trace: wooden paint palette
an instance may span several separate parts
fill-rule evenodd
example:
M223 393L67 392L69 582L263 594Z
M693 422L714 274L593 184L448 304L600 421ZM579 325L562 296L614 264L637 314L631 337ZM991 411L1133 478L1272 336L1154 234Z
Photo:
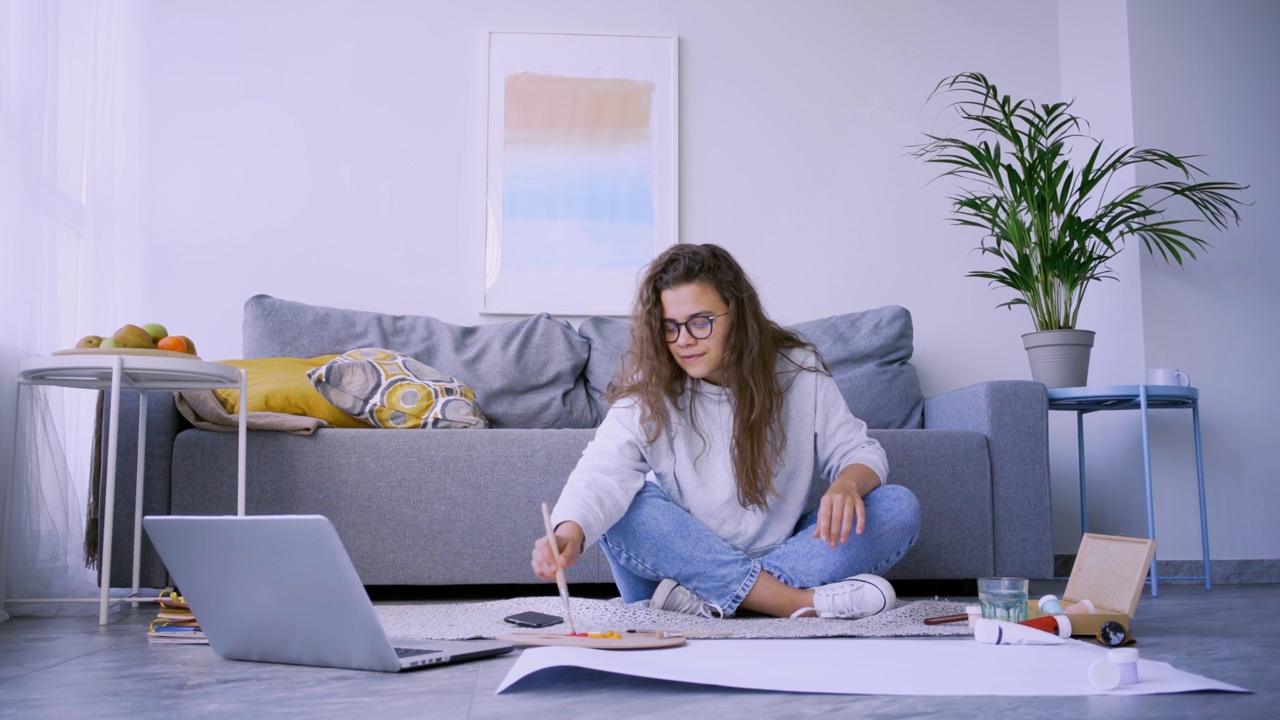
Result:
M589 637L578 635L546 633L516 633L497 636L496 639L521 646L561 646L611 650L639 650L675 647L685 644L686 638L682 636L660 638L655 635L645 634L623 634L621 638Z

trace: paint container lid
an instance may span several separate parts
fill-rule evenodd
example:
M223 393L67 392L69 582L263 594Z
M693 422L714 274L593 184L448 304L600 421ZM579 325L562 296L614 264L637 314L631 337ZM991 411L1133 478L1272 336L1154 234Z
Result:
M1079 601L1068 610L1068 612L1076 614L1092 614L1096 612L1096 607L1091 600L1086 598Z
M1067 615L1063 614L1053 615L1057 623L1058 635L1063 638L1070 638L1073 633L1071 621Z
M1139 650L1135 648L1116 648L1107 651L1107 658L1110 662L1118 664L1125 663L1136 663L1139 659Z
M1120 669L1109 660L1104 659L1093 662L1088 672L1090 682L1095 686L1104 690L1111 690L1119 686L1121 678Z

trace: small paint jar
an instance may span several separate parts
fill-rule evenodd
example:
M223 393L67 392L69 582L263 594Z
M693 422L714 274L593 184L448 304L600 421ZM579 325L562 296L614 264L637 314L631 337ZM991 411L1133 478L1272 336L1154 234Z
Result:
M1090 682L1096 687L1103 690L1112 690L1120 685L1120 672L1118 667L1108 659L1101 659L1092 663L1088 672Z
M1064 611L1057 597L1050 594L1040 598L1038 602L1039 609L1044 613L1052 615L1064 614Z
M966 605L965 610L968 617L967 626L973 629L976 625L978 620L982 618L981 605Z
M1107 660L1119 669L1119 685L1131 685L1139 683L1138 670L1139 651L1135 648L1118 648L1107 651Z
M1086 598L1072 605L1064 611L1068 614L1092 614L1096 612L1096 608L1092 602Z

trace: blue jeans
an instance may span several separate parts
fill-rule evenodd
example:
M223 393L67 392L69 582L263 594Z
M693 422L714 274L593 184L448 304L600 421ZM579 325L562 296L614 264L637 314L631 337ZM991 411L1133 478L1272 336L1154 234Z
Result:
M863 535L851 534L848 542L833 549L813 535L817 525L817 509L802 516L792 537L767 555L755 559L732 547L675 504L656 484L647 481L624 515L600 540L624 603L650 599L662 579L671 578L721 610L726 617L733 614L754 585L762 569L790 587L807 588L833 583L861 573L882 574L899 561L916 541L921 523L921 510L916 496L904 486L884 485L865 496L866 528Z

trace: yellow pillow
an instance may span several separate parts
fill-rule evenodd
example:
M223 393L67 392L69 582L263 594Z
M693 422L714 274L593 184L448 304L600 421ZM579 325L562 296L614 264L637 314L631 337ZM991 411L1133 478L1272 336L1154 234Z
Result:
M324 420L338 428L370 428L369 424L347 415L327 401L315 388L307 376L307 371L322 366L337 356L328 355L312 358L294 358L286 357L219 361L224 364L248 370L247 382L249 399L248 412L271 412L312 417ZM239 389L219 389L213 391L229 414L236 415L239 411Z

